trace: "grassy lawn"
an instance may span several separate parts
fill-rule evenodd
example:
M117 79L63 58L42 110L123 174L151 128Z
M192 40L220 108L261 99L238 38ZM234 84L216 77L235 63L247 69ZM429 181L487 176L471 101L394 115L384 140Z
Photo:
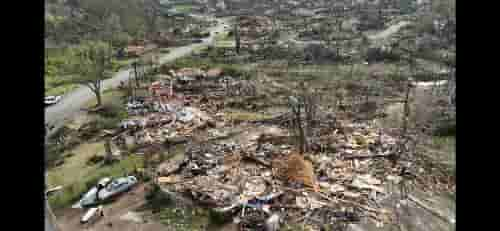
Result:
M56 87L47 87L47 83L46 84L45 94L46 96L53 95L63 95L79 87L77 86L79 85L72 84L68 84L60 85ZM47 81L47 77L46 80Z
M439 158L442 162L446 164L454 167L456 164L456 137L452 136L445 137L441 137L435 136L434 138L433 136L431 143L431 147L437 152L435 153L439 155Z
M220 32L214 36L215 41L234 41L234 37L233 35L229 36L229 31L223 31L225 32Z
M117 103L117 104L121 103L121 99L124 95L124 93L122 91L114 89L109 89L102 92L102 103L103 105ZM88 101L84 106L84 108L89 108L94 106L97 104L97 100L94 95L93 100Z
M104 142L93 142L91 143L84 143L68 151L74 154L70 157L66 158L65 163L61 166L48 171L47 183L48 187L53 187L61 185L65 188L59 194L52 197L50 199L51 206L56 209L68 206L77 201L81 195L87 191L90 187L94 183L103 177L119 177L131 172L136 168L142 168L142 157L140 156L133 155L125 157L120 161L108 166L92 165L90 166L86 164L87 160L95 154L102 155L104 151Z
M193 5L189 4L179 4L175 6L174 7L174 8L177 12L182 13L190 13L193 9Z
M114 72L118 72L120 70L125 68L125 69L129 67L135 60L135 58L129 58L125 59L113 59L112 62L112 68Z
M232 40L218 40L217 42L216 40L215 47L220 48L234 48L235 46L235 42Z
M230 69L243 70L248 65L246 64L227 64L223 63L213 62L209 59L197 59L190 57L183 57L185 58L181 58L177 59L173 62L165 64L163 65L169 66L174 68L195 67L201 68L202 67L214 68L217 67ZM203 49L198 50L202 52Z
M46 49L47 57L45 64L45 71L44 75L45 85L45 95L61 95L77 87L76 85L67 83L66 79L62 77L64 71L63 68L67 62L69 55L66 49L59 48L55 49Z
M93 165L88 165L87 161L95 155L104 155L104 142L100 140L96 141L92 139L81 143L69 150L64 151L60 156L66 156L64 163L60 166L48 170L47 187L54 187L60 185L64 187L62 192L50 198L51 205L56 209L66 207L77 201L83 193L87 191L94 183L103 177L119 177L131 172L137 167L142 167L142 156L131 155L122 157L120 161L110 165L103 165L99 164ZM121 103L122 92L117 90L108 90L103 93L103 104L106 105L117 103ZM101 115L92 115L90 118L101 122L110 120L113 127L121 117L113 118L108 118ZM86 103L87 106L95 105L96 101L94 99Z
M44 76L45 88L45 95L63 95L79 87L79 85L70 83L65 76L65 72L64 67L67 63L67 61L70 57L68 50L63 48L58 48L56 49L46 49L47 55L47 59L45 65L45 72ZM134 59L122 59L118 60L114 59L112 62L112 71L116 72L131 65Z

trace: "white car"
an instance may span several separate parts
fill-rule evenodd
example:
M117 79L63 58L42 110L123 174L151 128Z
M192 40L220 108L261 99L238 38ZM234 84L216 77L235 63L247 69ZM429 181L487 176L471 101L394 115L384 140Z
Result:
M62 96L46 96L44 102L45 100L45 105L52 105L57 103L61 100Z
M99 191L99 198L102 199L107 199L125 192L129 191L132 187L138 183L137 177L133 176L127 176L129 177L124 177L115 179L108 184L106 186L103 190Z
M97 204L101 201L106 200L112 197L116 196L129 190L138 183L137 177L131 176L126 176L128 177L123 177L112 180L109 178L105 178L98 182L98 186L92 187L82 198L78 203L73 206L73 208L77 208L86 207ZM100 190L97 189L100 188Z

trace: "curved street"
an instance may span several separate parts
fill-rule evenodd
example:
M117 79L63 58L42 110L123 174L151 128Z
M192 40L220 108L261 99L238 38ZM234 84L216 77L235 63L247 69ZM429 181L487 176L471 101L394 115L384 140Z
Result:
M45 108L45 123L51 126L55 126L46 135L46 140L68 120L81 111L82 106L87 102L95 97L91 91L87 88L82 86L64 96L60 102L56 104ZM220 32L224 31L224 26L223 22L227 21L223 19L216 19L218 22L217 26L210 28L210 37L203 39L202 43L188 45L171 49L169 53L159 58L159 63L162 64L169 62L181 57L188 55L193 51L204 46L214 43L215 32ZM103 91L118 86L121 81L126 81L131 77L130 73L131 69L128 69L117 72L112 78L103 81L102 88Z

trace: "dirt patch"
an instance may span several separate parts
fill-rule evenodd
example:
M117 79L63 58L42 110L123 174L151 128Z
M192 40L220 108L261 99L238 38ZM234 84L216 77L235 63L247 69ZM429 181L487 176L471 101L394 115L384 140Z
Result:
M112 203L104 205L104 217L98 220L93 224L89 224L83 225L79 222L82 216L85 214L86 210L69 208L58 211L56 215L58 219L58 223L62 230L80 230L86 227L96 231L104 230L109 231L117 230L121 231L154 230L165 230L166 226L151 220L145 219L141 222L137 222L132 220L123 219L124 216L131 212L132 212L139 217L143 216L145 212L133 212L145 203L144 195L145 197L145 185L142 184L135 187L134 189L118 198Z

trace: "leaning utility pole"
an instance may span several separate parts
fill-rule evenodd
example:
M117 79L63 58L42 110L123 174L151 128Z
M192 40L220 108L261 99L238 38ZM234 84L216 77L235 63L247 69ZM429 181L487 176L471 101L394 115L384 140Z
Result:
M56 222L56 218L52 211L49 203L48 202L48 197L47 192L44 192L45 206L45 231L61 231ZM46 175L47 177L47 172Z
M57 226L56 219L56 218L52 211L48 202L47 198L45 198L45 231L61 231L61 229Z

